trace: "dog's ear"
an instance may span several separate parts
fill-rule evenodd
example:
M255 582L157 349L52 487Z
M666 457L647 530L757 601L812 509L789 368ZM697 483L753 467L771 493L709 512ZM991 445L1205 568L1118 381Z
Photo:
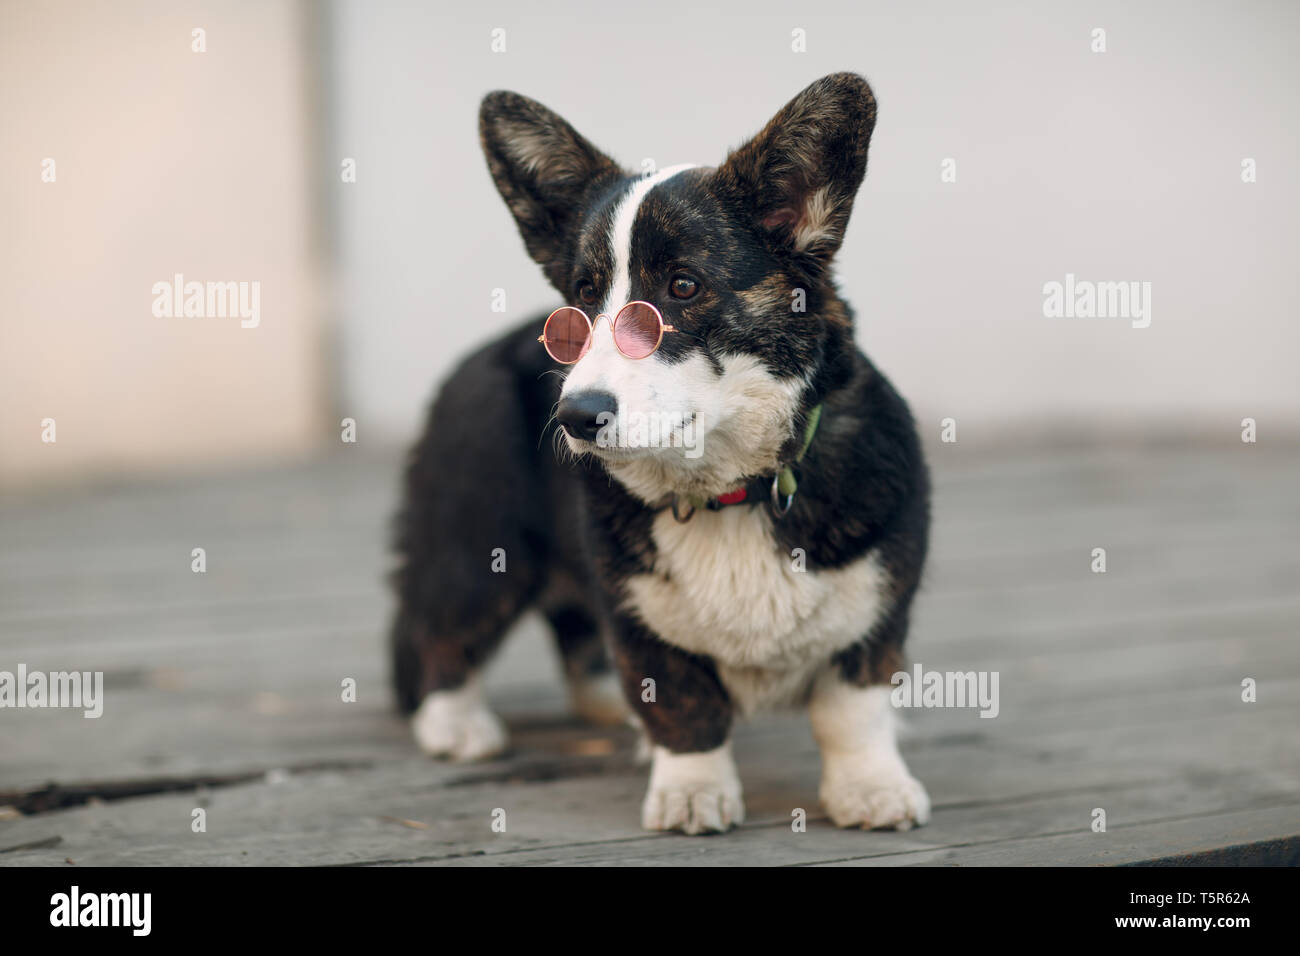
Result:
M507 90L489 93L482 101L479 118L480 138L494 182L516 220L529 254L540 264L553 284L560 288L566 280L562 256L563 240L585 192L599 179L620 173L617 165L579 134L570 124L538 102Z
M869 142L876 119L876 101L866 80L853 73L835 73L813 83L782 108L758 135L731 153L715 175L715 189L752 215L755 227L776 251L791 255L801 267L815 274L823 269L840 246L857 191L865 174Z

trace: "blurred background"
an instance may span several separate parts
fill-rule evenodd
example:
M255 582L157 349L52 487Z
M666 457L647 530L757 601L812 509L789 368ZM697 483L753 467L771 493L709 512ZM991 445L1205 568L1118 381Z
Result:
M514 88L547 103L624 164L716 163L808 82L832 70L859 70L872 81L881 107L867 175L838 265L844 292L858 310L860 343L908 397L927 431L953 416L965 441L1039 430L1173 428L1226 436L1248 415L1267 433L1295 429L1300 403L1294 368L1300 336L1291 284L1300 253L1295 31L1300 10L1292 3L1006 4L978 14L965 3L810 3L796 13L762 0L737 6L568 4L563 15L525 3L460 6L415 3L137 2L123 4L6 2L0 9L0 206L6 210L0 257L8 297L0 321L0 481L8 486L300 457L339 439L338 419L355 418L359 443L409 441L435 384L467 349L557 301L528 257L486 172L476 139L476 104L488 89ZM1070 273L1083 280L1151 282L1152 323L1142 330L1121 319L1044 319L1043 286ZM225 318L155 318L152 285L180 273L188 280L260 282L263 317L255 330ZM44 418L57 420L57 443L41 442ZM1256 182L1242 182L1242 160L1255 160ZM506 312L492 311L493 290L505 290Z
M837 265L862 346L914 407L936 481L932 556L913 616L910 656L930 669L1000 672L999 719L953 709L915 714L904 752L935 800L935 823L916 834L872 834L859 844L819 822L790 844L791 807L815 808L819 756L800 715L762 718L736 735L750 815L743 835L709 843L708 862L1116 863L1201 853L1300 862L1300 601L1297 265L1300 260L1300 6L1290 2L999 2L982 11L962 0L612 4L127 0L0 3L0 670L103 671L106 700L99 720L72 710L0 710L0 863L701 862L699 846L640 832L635 811L645 782L627 732L597 731L572 721L541 619L526 618L488 674L489 696L510 725L515 751L487 768L448 767L421 758L391 707L383 636L392 610L384 576L402 458L437 384L468 350L559 302L524 249L479 153L475 115L484 92L508 87L545 102L626 167L719 162L809 82L834 70L863 72L880 102L869 167ZM1045 318L1044 285L1080 281L1150 283L1150 321ZM155 316L156 286L184 282L257 284L259 318ZM212 808L214 840L192 836L193 807ZM1095 807L1113 814L1113 839L1090 831ZM510 833L488 833L488 813L509 806ZM943 420L956 421L956 444L939 440ZM1242 442L1244 418L1257 422L1258 442Z

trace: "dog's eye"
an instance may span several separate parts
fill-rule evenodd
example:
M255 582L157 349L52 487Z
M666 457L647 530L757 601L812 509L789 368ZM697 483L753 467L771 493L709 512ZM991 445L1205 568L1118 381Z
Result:
M578 297L581 302L586 305L594 305L597 299L597 294L595 286L590 282L584 280L577 285L576 292Z
M684 300L692 298L697 292L699 286L697 280L685 275L678 275L673 278L670 283L670 293L675 298Z

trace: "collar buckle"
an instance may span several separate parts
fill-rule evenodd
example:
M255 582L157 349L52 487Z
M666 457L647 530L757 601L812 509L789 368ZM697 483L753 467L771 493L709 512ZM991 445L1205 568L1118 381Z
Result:
M793 490L784 495L784 501L782 505L781 480L781 473L773 476L770 492L770 504L775 517L780 518L790 511L795 494Z

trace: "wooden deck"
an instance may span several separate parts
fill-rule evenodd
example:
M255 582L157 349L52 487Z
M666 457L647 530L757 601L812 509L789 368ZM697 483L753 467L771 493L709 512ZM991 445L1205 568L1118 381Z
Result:
M443 765L419 757L390 705L384 644L389 608L384 537L397 486L397 456L355 449L306 466L116 487L9 494L0 505L0 670L103 670L107 703L98 721L69 710L0 710L0 807L0 865L305 864L941 865L1300 862L1300 446L1240 445L1232 432L1220 444L970 450L963 444L931 448L936 490L933 556L908 647L927 669L998 671L1002 712L990 720L971 710L911 711L903 750L936 804L932 825L905 834L835 830L817 807L818 756L803 715L770 716L742 726L735 741L750 819L737 833L709 838L644 833L637 825L646 772L633 761L633 732L593 730L566 717L557 665L538 621L525 621L489 676L492 697L512 728L513 754L482 765ZM1107 573L1091 573L1092 548L1107 549ZM191 573L192 548L206 548L207 573ZM341 701L341 680L356 678L358 702ZM808 810L807 832L791 831L793 809ZM1241 682L1258 681L1258 702L1243 703ZM192 810L206 808L206 833L191 831ZM1106 810L1107 832L1092 833L1092 810ZM491 829L495 809L506 811L506 832Z

